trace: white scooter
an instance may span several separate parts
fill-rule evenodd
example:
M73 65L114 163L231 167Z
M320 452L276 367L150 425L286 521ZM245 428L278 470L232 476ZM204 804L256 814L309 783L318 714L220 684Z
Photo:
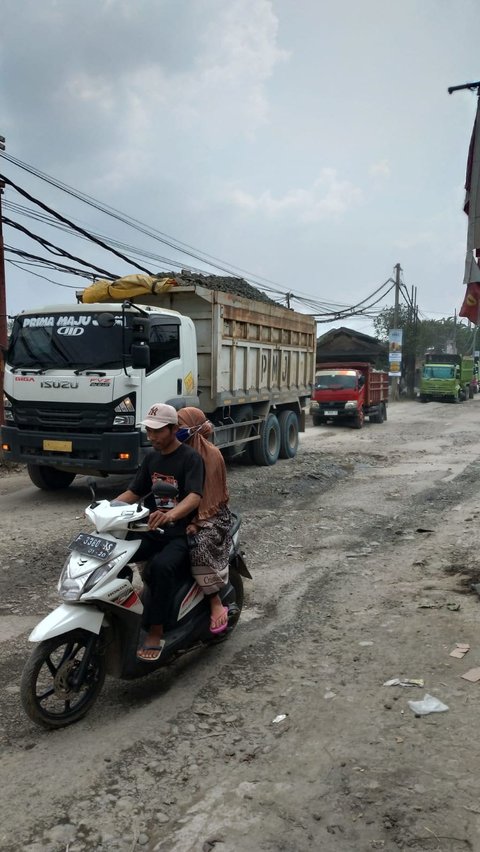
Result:
M101 690L106 674L126 680L141 677L171 662L175 657L201 645L211 644L229 637L239 619L243 603L243 586L241 575L251 578L238 544L240 520L237 515L231 531L232 541L229 560L229 583L220 593L223 604L228 607L228 629L216 637L209 632L210 617L209 605L199 586L191 579L181 582L173 595L168 621L164 625L165 646L158 661L141 661L136 653L142 637L143 594L149 594L147 585L139 595L132 584L133 576L132 562L142 540L141 533L148 530L146 522L149 512L142 499L138 504L111 503L107 500L96 502L94 485L91 481L93 501L84 512L96 530L90 534L79 533L69 546L69 552L58 583L58 591L63 602L34 628L28 640L38 643L27 662L21 678L21 700L27 715L36 723L47 728L59 728L77 721L88 712ZM155 496L171 496L172 485L159 482L154 485Z

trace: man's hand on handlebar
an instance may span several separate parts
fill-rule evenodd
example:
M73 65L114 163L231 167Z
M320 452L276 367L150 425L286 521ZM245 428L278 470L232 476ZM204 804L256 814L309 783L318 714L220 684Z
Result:
M154 530L160 527L164 527L172 525L177 521L177 519L173 510L166 511L158 510L154 510L150 515L148 519L148 525L149 529Z

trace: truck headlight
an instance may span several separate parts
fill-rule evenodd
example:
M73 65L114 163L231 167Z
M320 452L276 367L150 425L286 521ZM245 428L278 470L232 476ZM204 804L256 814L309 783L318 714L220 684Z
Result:
M310 412L312 412L314 410L318 410L319 406L319 402L314 400L313 399L310 403Z
M113 422L113 426L135 426L135 407L131 399L127 396L115 407L114 412L115 414Z
M358 408L358 401L356 400L350 400L345 403L345 409L348 410L353 410Z
M4 418L5 422L10 421L10 422L14 420L13 409L11 400L4 394L3 398Z

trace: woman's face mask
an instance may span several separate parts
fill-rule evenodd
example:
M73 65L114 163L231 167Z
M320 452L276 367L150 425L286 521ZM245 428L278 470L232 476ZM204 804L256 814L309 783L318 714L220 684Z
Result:
M203 423L196 426L190 427L181 427L177 430L176 435L177 439L181 442L184 442L201 430L205 424Z

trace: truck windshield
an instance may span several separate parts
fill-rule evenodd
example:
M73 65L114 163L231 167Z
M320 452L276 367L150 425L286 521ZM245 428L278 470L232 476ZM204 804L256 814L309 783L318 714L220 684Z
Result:
M315 378L315 390L323 390L327 389L331 390L336 389L355 389L357 385L357 379L355 375L340 374L334 373L317 374Z
M455 378L455 365L425 365L423 371L423 377L427 379L450 379Z
M34 314L18 316L15 320L6 360L12 369L51 369L62 368L77 369L122 368L124 364L123 352L128 353L131 345L130 316L125 314L126 327L124 329L122 314L109 314L111 325L100 324L95 313L72 312L63 314Z

